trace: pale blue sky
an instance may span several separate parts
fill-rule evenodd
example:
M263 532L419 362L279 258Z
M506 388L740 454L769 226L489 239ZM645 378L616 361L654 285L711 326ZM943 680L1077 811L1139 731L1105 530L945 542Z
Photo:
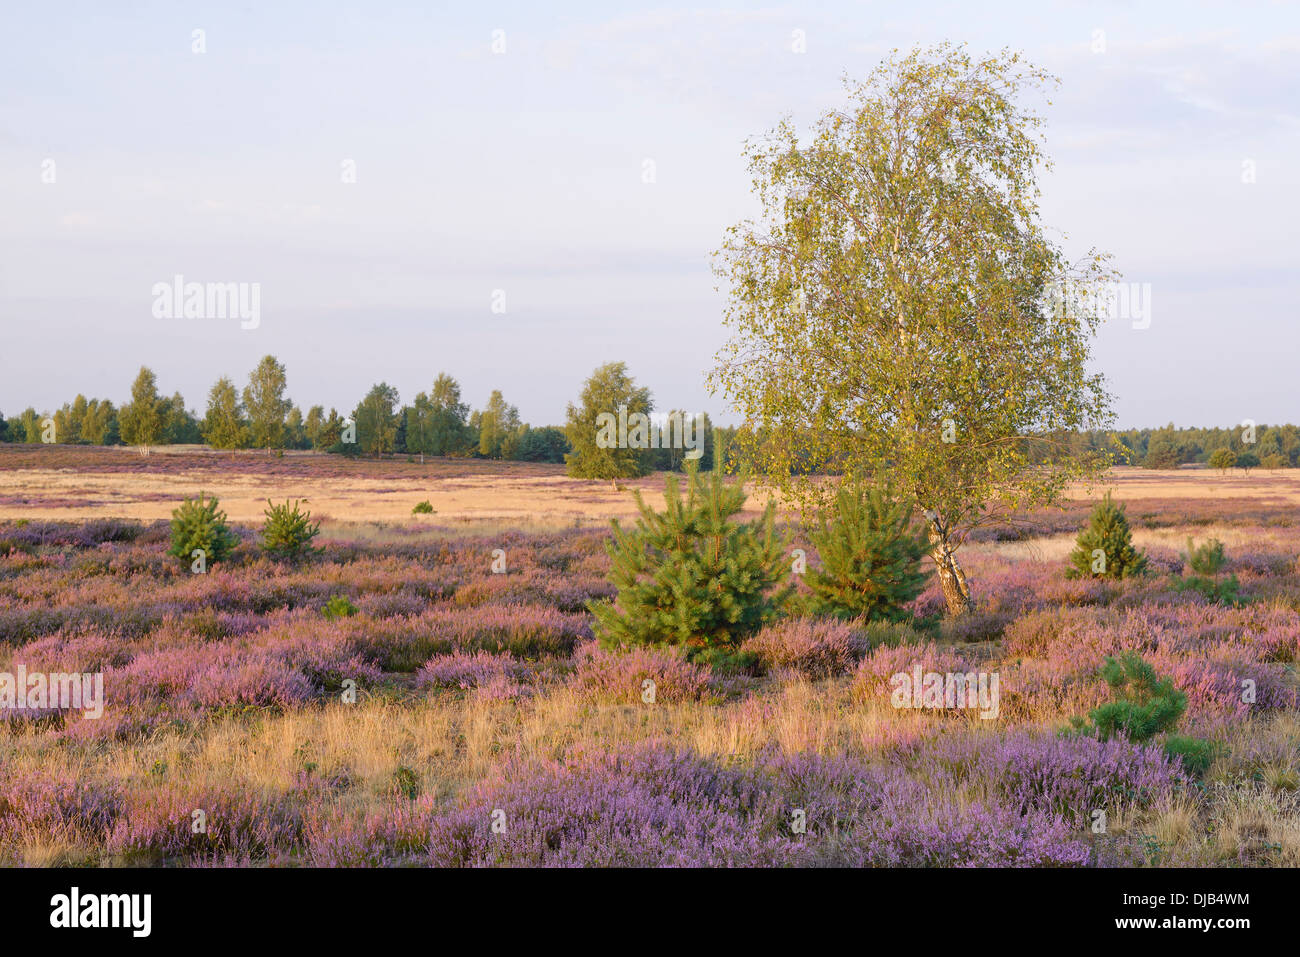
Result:
M672 7L608 3L504 4L288 3L48 3L7 7L0 44L0 411L55 408L79 392L122 400L141 362L201 412L211 381L225 373L242 382L259 357L272 352L286 363L294 401L349 409L375 380L387 379L407 401L448 370L476 407L497 387L533 424L556 423L594 365L621 358L663 407L704 408L728 418L705 378L725 334L708 258L726 227L752 211L741 145L788 113L803 124L842 102L841 75L865 76L890 49L948 39L981 51L1013 46L1063 79L1046 128L1056 169L1043 180L1043 216L1074 251L1108 249L1128 280L1152 284L1151 328L1111 323L1097 342L1097 366L1109 376L1122 425L1300 421L1296 371L1300 233L1300 12L1293 3L841 3ZM262 324L245 332L235 320L156 320L150 287L179 273L194 281L261 283ZM507 314L490 312L492 290L505 289ZM206 54L191 53L192 30L205 30ZM492 31L505 30L506 53L491 53ZM791 52L793 30L806 32L807 53ZM345 159L356 161L356 183L340 182ZM656 183L642 182L643 160L655 161ZM42 183L44 161L53 159L56 181ZM1242 183L1244 161L1254 162L1256 182ZM1104 31L1105 52L1093 52L1095 30Z

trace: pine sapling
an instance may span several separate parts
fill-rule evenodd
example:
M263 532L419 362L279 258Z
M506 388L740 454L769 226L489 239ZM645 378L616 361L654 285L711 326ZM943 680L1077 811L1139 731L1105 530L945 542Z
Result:
M1109 492L1093 509L1089 524L1077 537L1077 546L1070 556L1071 567L1066 574L1073 578L1088 577L1118 579L1128 578L1143 573L1147 564L1146 556L1133 546L1131 533L1124 506L1115 504Z
M197 499L186 498L181 505L173 511L171 521L171 544L167 554L177 558L184 564L198 563L198 568L206 570L206 566L224 560L238 543L238 537L228 528L225 512L218 509L218 500L214 497L206 499L201 491Z
M675 645L693 654L730 651L772 619L794 588L785 584L789 571L786 553L789 542L775 532L775 505L771 502L760 520L749 522L732 521L747 501L743 479L730 487L716 471L706 481L695 468L689 469L687 497L682 498L675 477L667 478L664 512L656 512L636 493L639 516L633 529L623 529L616 520L611 523L613 536L606 546L613 565L608 579L617 589L615 600L587 603L596 620L596 634L606 647Z
M311 513L300 511L298 500L277 505L268 501L268 507L264 513L266 517L262 530L261 548L275 558L293 561L314 553L311 543L319 532L319 525L310 523Z
M908 616L903 606L918 596L929 578L921 566L930 548L923 532L913 530L909 505L878 488L852 490L841 487L831 508L829 520L824 512L820 519L820 529L809 536L818 552L821 568L809 570L804 578L811 591L810 606L811 612L867 621L902 621Z
M1090 712L1088 721L1075 717L1072 722L1077 729L1105 741L1120 734L1135 742L1147 741L1156 734L1173 730L1186 709L1187 696L1175 687L1170 679L1157 676L1153 667L1135 652L1129 651L1117 657L1108 657L1099 672L1115 699L1100 706Z

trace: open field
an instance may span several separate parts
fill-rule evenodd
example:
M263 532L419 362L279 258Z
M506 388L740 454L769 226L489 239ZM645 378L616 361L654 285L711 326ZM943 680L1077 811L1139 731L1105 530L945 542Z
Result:
M399 458L380 461L355 460L315 453L287 453L282 459L255 452L217 453L202 449L161 447L146 457L123 449L48 449L33 447L0 448L0 518L83 519L126 516L144 521L168 518L178 499L202 491L218 497L232 521L260 521L268 498L302 498L325 524L412 523L411 506L427 498L436 514L416 518L427 525L459 525L498 522L516 527L558 528L604 522L610 516L634 513L630 492L615 491L611 483L568 479L562 466L467 459L430 459L427 465ZM654 479L625 482L628 487L652 487Z
M480 527L484 524L545 529L602 526L612 517L634 516L633 489L655 496L664 488L662 474L612 483L568 478L561 465L430 458L425 465L402 456L376 461L298 451L276 457L260 452L216 452L200 447L159 447L146 456L128 449L0 444L0 519L80 520L101 518L166 519L181 498L203 491L216 496L232 521L260 523L267 499L303 498L325 525L390 523ZM1228 514L1234 502L1250 509L1300 505L1300 470L1222 474L1207 470L1153 471L1122 466L1097 488L1078 488L1071 494L1082 502L1110 490L1136 514L1148 507L1159 510L1177 501L1214 500ZM412 517L411 506L427 498L436 514ZM765 499L754 494L746 510L759 513Z
M106 703L101 719L36 707L9 712L0 725L0 862L30 864L378 864L1213 865L1300 865L1300 521L1292 476L1117 471L1109 482L1151 559L1151 575L1118 583L1067 580L1063 564L1088 501L980 536L961 551L978 610L960 623L941 623L935 582L913 604L914 626L871 630L828 621L781 620L752 641L761 666L729 674L653 652L616 655L595 649L585 602L611 596L603 521L632 511L630 492L564 478L559 467L472 462L355 462L312 456L173 454L12 447L0 449L0 672L103 672ZM1137 649L1189 697L1178 733L1215 742L1210 767L1194 772L1152 745L1057 735L1106 696L1096 666L1121 649ZM166 555L168 514L181 497L201 489L218 494L242 537L233 557L200 576ZM886 680L919 664L928 670L996 672L1002 689L998 716L894 708ZM297 567L270 561L256 551L254 534L267 498L304 497L328 517L319 556ZM1247 603L1233 608L1177 588L1187 536L1222 538ZM347 596L358 613L330 621L320 611L332 596ZM438 513L412 517L410 506L427 497ZM505 550L506 572L491 571L495 549ZM662 475L624 484L659 490ZM1104 833L1089 826L1105 810Z

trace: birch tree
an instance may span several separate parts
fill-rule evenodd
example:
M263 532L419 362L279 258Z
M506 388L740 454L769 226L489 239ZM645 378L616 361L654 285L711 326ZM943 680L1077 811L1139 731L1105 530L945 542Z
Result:
M1101 377L1088 369L1091 341L1103 312L1092 295L1070 295L1068 290L1100 291L1111 274L1105 257L1094 252L1071 264L1039 221L1037 176L1049 164L1041 146L1041 119L1025 101L1049 90L1055 79L1010 51L978 60L959 47L943 45L889 58L862 84L847 83L848 107L824 114L804 140L789 118L745 148L761 214L731 228L715 257L715 271L729 288L725 322L733 336L720 353L712 382L746 419L749 459L765 478L806 509L823 505L833 485L807 472L832 472L849 485L873 484L887 477L923 519L948 611L959 615L971 606L970 588L956 554L972 529L1058 500L1070 481L1099 474L1108 458L1067 443L1072 431L1100 427L1110 419L1110 400Z

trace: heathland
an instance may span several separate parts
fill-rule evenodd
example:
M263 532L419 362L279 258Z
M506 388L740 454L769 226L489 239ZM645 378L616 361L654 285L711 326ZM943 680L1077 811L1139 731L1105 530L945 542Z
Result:
M0 734L0 861L31 864L441 864L1300 865L1300 572L1299 481L1290 473L1115 470L1094 490L1075 489L1064 506L979 532L961 549L976 608L949 622L933 578L895 626L787 616L749 640L750 667L721 669L649 649L614 654L595 645L587 602L610 597L607 519L632 517L634 488L655 504L663 474L613 483L568 479L560 466L446 460L366 462L316 455L23 447L0 448L0 672L102 672L106 699L101 719L41 707L9 711ZM1098 668L1120 651L1138 651L1188 699L1175 734L1202 743L1194 753L1169 748L1166 733L1147 741L1103 740L1065 730L1111 696ZM1068 578L1066 558L1095 498L1108 488L1125 507L1148 573L1119 581ZM997 673L1002 697L994 720L968 710L895 708L888 680L919 665L924 671ZM239 539L231 556L199 575L167 555L171 509L200 490L217 495ZM304 499L322 525L317 555L295 564L270 560L255 545L267 500ZM1187 539L1222 541L1236 593L1187 587Z

